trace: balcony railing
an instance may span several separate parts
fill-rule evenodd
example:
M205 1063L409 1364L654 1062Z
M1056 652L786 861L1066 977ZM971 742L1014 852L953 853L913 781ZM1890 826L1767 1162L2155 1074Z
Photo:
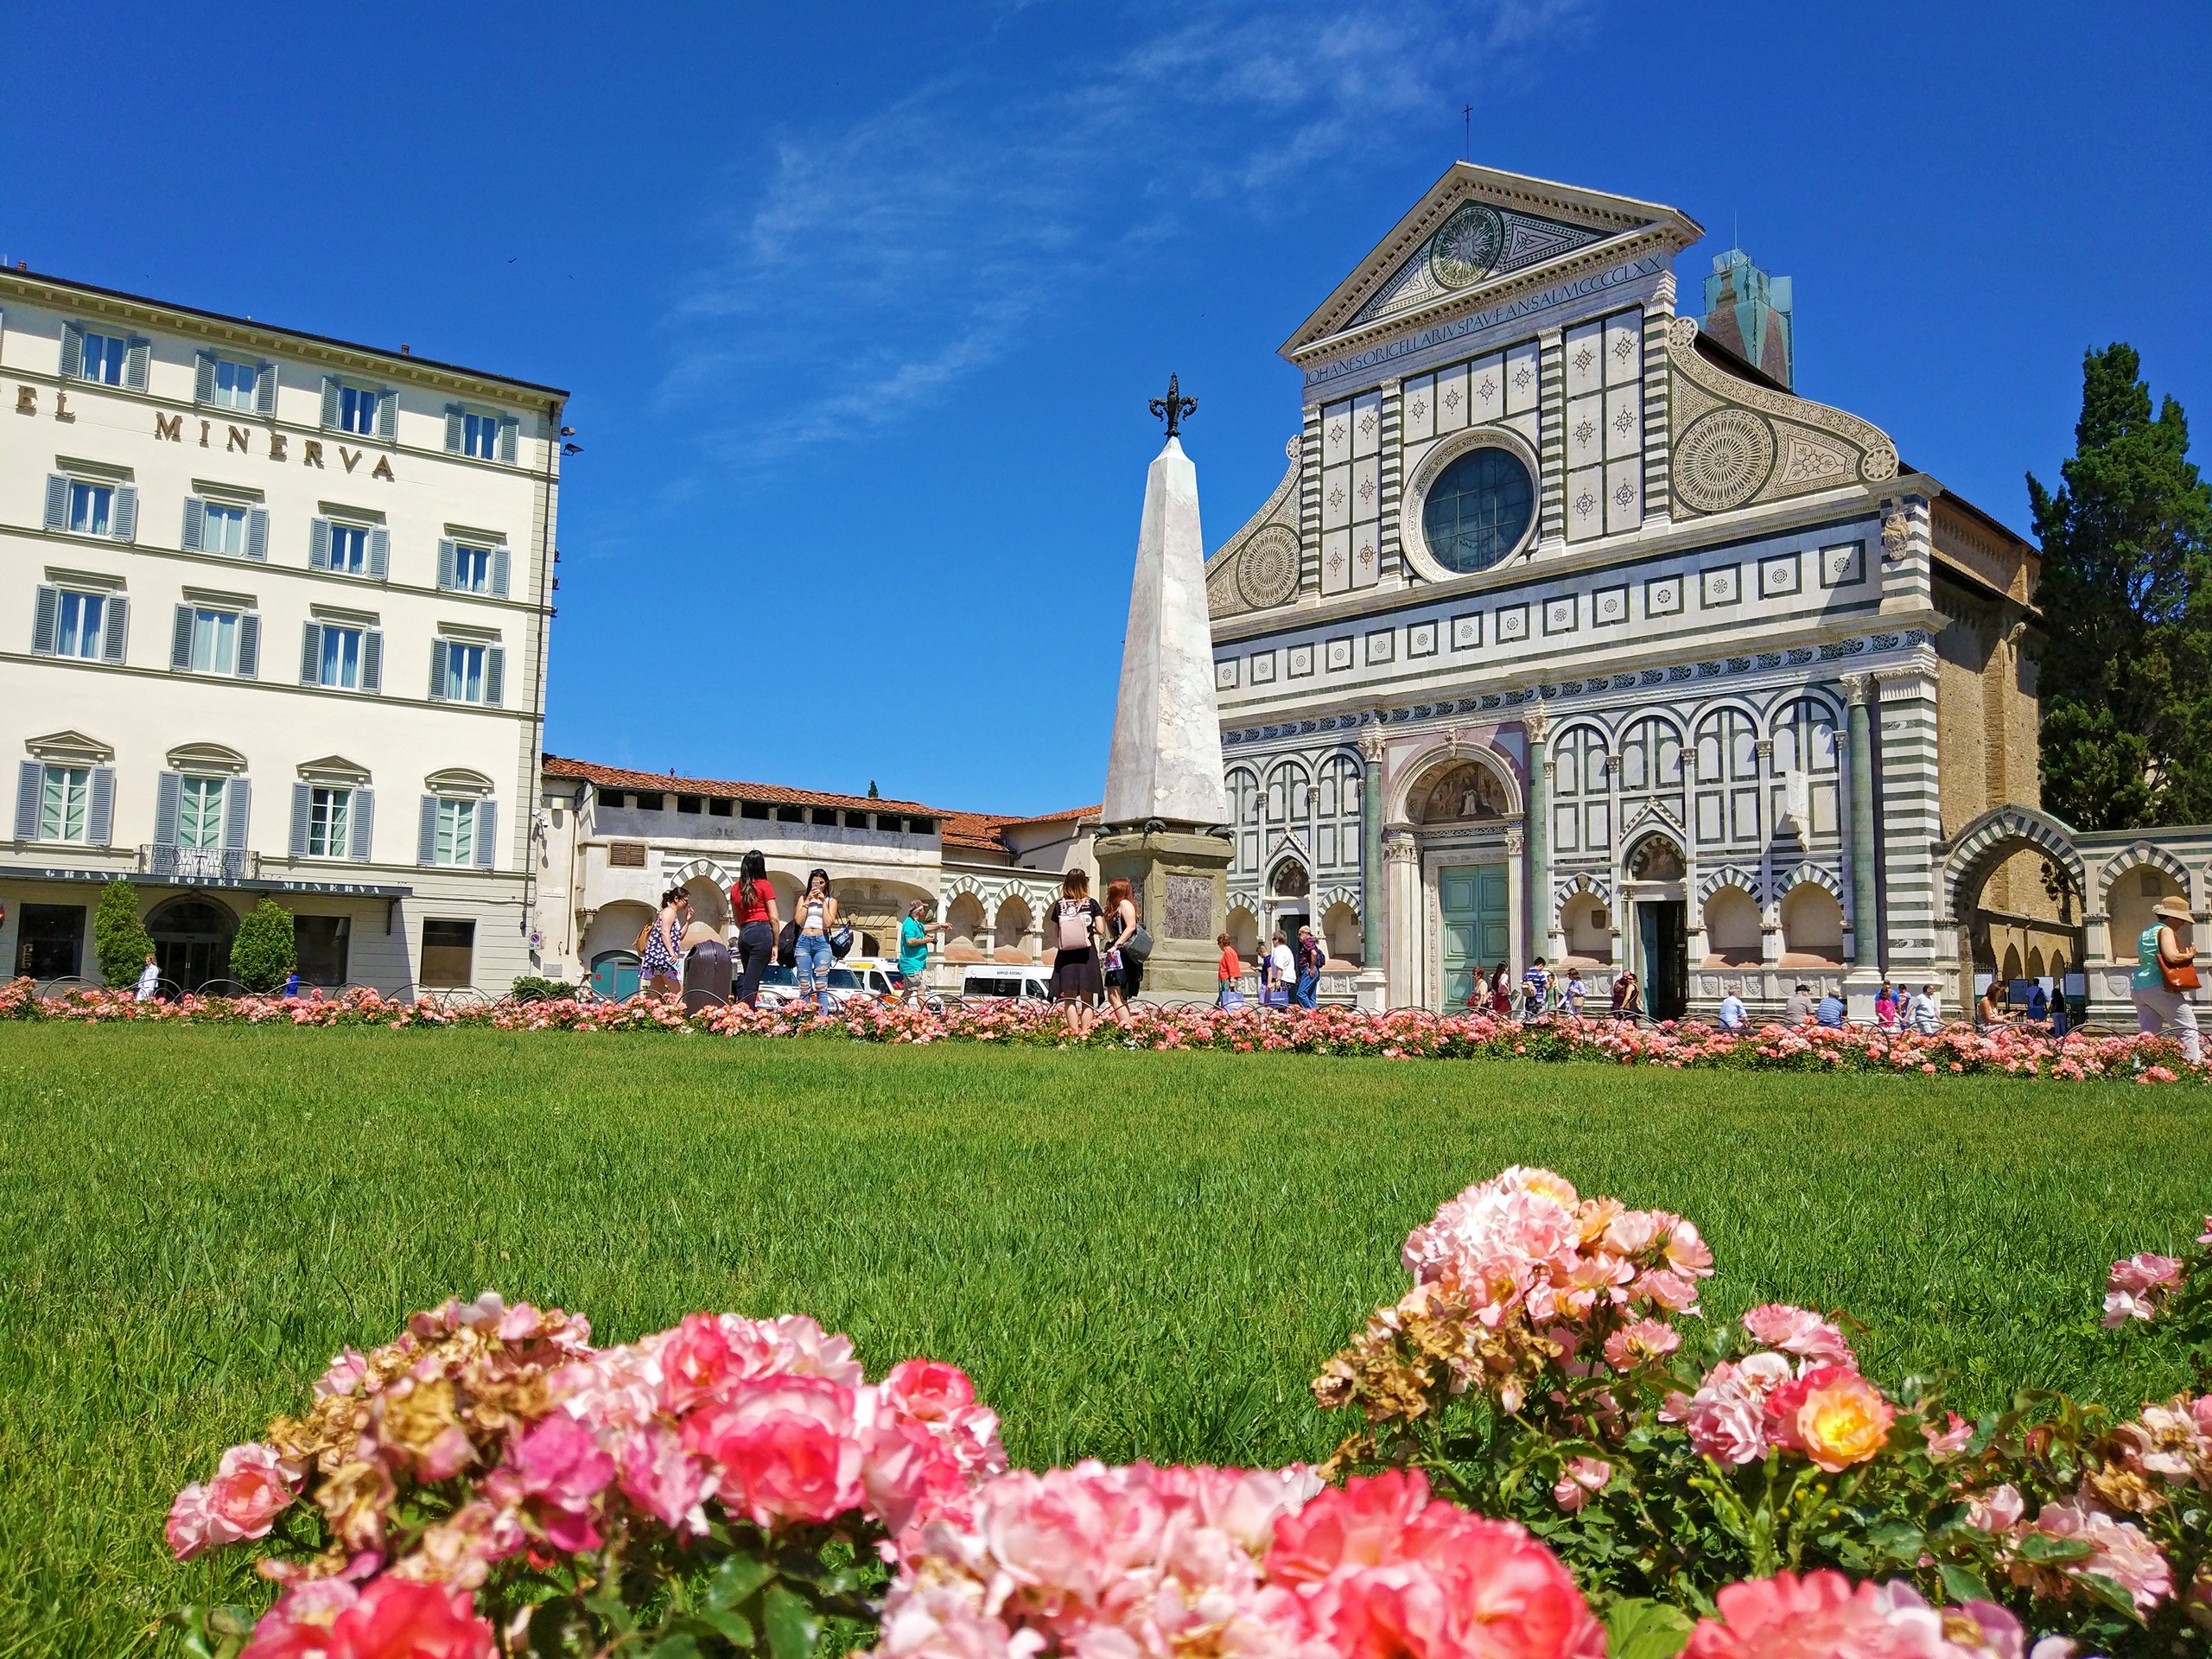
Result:
M248 849L232 848L196 849L169 845L142 845L137 849L138 872L161 879L195 884L232 883L259 878L259 855Z

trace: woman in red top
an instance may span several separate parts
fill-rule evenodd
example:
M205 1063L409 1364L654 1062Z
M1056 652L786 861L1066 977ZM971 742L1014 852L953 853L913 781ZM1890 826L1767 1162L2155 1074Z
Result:
M763 854L757 849L747 852L741 862L740 878L730 892L734 922L738 929L741 971L734 999L748 1007L756 1006L760 977L774 954L780 922L779 906L768 880Z

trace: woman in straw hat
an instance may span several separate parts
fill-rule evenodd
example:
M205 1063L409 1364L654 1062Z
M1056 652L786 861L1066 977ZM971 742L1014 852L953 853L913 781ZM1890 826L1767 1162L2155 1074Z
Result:
M2141 1033L2174 1035L2179 1041L2185 1058L2193 1065L2201 1059L2201 1040L2190 995L2199 984L2190 935L2194 918L2183 899L2168 895L2154 906L2152 922L2138 938L2139 957L2131 988Z

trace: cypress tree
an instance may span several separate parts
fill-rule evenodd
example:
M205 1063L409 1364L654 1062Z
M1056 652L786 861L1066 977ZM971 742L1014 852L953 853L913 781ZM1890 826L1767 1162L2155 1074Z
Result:
M2054 493L2030 474L2028 489L2044 561L2037 597L2050 633L2039 677L2043 799L2045 808L2081 830L2212 822L2212 493L2189 460L2186 415L2170 396L2155 416L2135 350L2118 342L2085 355L2082 404L2075 456L2062 464L2063 486Z

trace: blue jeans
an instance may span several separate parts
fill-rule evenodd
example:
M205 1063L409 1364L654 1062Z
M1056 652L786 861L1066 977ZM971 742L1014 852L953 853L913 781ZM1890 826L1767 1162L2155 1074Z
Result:
M1300 974L1297 979L1295 988L1295 1001L1299 1007L1310 1010L1317 1007L1319 972Z
M835 956L827 935L800 933L796 939L795 964L803 999L811 995L823 1011L830 1011L834 1006L829 993L827 977Z

